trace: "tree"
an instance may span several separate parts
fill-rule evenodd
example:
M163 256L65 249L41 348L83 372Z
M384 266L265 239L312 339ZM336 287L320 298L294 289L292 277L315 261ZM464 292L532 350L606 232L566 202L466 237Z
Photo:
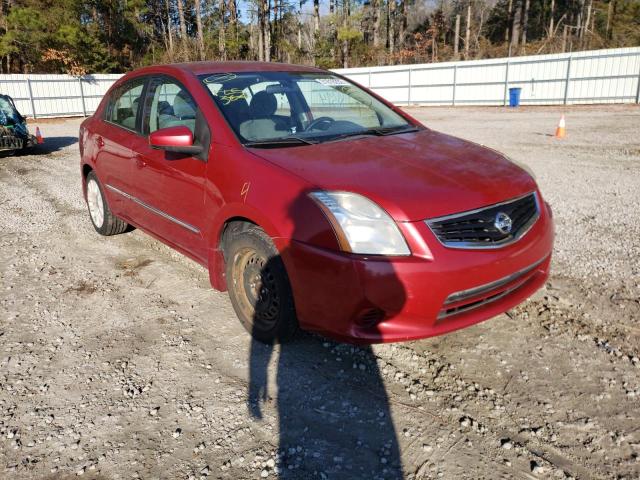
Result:
M201 0L195 0L195 14L197 30L197 40L199 59L204 61L205 57L204 35L203 30L201 10ZM224 35L224 29L222 26L221 29ZM224 0L220 0L223 5ZM223 58L224 50L221 55Z
M145 64L210 58L279 61L318 65L326 68L448 60L458 58L463 40L465 58L481 58L523 54L525 49L531 52L548 53L597 47L635 46L640 44L640 0L438 0L436 5L408 0L328 0L329 14L323 14L319 0L246 0L138 0L0 0L0 72L67 72L72 74L126 71Z

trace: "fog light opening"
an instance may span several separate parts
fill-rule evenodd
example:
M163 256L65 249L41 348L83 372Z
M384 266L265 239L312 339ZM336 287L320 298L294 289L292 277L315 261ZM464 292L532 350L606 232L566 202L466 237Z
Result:
M377 307L370 307L362 310L356 318L356 322L358 326L365 328L369 328L373 327L383 321L385 317L385 312Z

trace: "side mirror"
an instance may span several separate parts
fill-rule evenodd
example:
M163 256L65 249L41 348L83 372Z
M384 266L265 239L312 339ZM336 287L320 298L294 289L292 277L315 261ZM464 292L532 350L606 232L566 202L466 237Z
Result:
M171 152L180 153L191 155L195 155L200 154L203 150L202 146L193 144L194 140L192 131L185 126L174 126L156 130L149 135L149 143L152 148L159 149Z

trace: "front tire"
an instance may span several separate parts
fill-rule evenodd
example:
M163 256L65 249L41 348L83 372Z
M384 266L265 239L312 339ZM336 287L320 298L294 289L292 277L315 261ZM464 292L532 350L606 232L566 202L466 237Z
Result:
M91 220L95 229L100 235L109 236L123 233L128 227L127 223L112 214L109 208L101 185L93 171L86 176L86 200Z
M293 297L286 269L278 252L268 235L257 226L252 225L247 228L231 232L225 242L226 276L229 295L233 307L242 325L258 341L269 344L285 342L293 337L298 327Z

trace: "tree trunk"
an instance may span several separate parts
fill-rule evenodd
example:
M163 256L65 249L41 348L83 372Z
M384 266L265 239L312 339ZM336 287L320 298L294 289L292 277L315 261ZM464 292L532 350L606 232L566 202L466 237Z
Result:
M314 24L314 33L316 34L319 32L320 28L320 23L319 0L314 0L313 4L314 6L314 12L313 16ZM302 3L301 1L301 5L302 7Z
M611 38L611 26L613 18L615 0L610 0L607 11L606 33L606 38L609 39Z
M530 5L530 0L525 0L525 5L522 17L522 39L521 46L525 48L527 41L527 37L528 21Z
M460 21L461 17L458 13L456 16L455 26L454 41L454 60L458 60L459 58L459 49L460 27Z
M226 9L225 0L219 0L220 22L219 28L218 49L219 56L221 60L226 60L226 40L225 17ZM204 44L203 49L204 51ZM195 1L198 2L198 0Z
M187 36L186 22L185 20L183 0L177 0L178 11L179 17L179 21L181 36L181 41L183 42L186 40Z
M264 9L265 9L263 13L264 31L263 35L264 39L264 61L269 62L271 61L271 28L270 13L271 9L270 0L263 0L263 5Z
M550 13L550 17L549 28L548 37L550 38L553 36L554 32L554 16L555 4L555 0L551 0Z
M260 54L259 39L259 28L258 31L258 38L256 38L256 25L253 24L253 22L249 22L248 29L249 27L249 47L250 51L253 55L253 59L259 59ZM257 56L255 55L257 51Z
M199 58L201 61L205 59L204 42L203 35L203 29L201 15L201 0L195 0L195 10L197 33L197 39Z
M173 28L172 25L170 5L169 0L166 0L167 18L167 26L168 40L170 59L173 60L174 50Z
M467 9L466 29L465 38L465 59L469 59L470 34L471 14L471 2L469 2Z
M387 45L389 54L393 55L394 51L395 31L395 14L396 0L387 0Z
M438 42L437 44L438 33L436 29L433 33L431 40L431 62L433 63L437 62L437 50Z
M266 0L260 0L258 12L258 61L264 61L265 41L265 21L264 16L266 8L265 6Z
M480 17L475 38L475 42L477 51L479 52L480 50L480 44L479 39L483 29L484 21L484 17L485 11L481 6L480 11Z
M566 47L568 32L568 25L564 25L563 31L562 42L562 53L565 53L566 51Z
M300 0L299 2L299 6L297 22L297 47L300 52L302 49L302 26L303 28L302 19L302 13L304 0Z
M372 0L371 4L372 8L373 20L373 37L372 41L374 49L380 47L380 28L381 24L380 5L380 0Z
M170 52L168 35L167 33L167 29L164 20L162 16L160 16L159 21L160 19L160 24L162 35L162 39L164 46L166 52ZM2 60L0 56L0 71L2 67Z
M585 6L585 2L584 0L580 0L579 3L579 8L577 21L575 23L577 30L578 37L581 39L583 35L582 24L582 20Z
M513 0L509 0L508 4L507 19L507 26L505 30L505 35L504 39L506 43L510 41L510 34L513 23Z
M591 19L592 4L592 0L589 0L589 2L587 6L587 12L583 28L584 33L588 33L590 19Z
M512 50L516 49L518 47L520 36L520 25L522 10L522 0L516 0L517 2L514 12L512 20L511 35L511 39L510 46Z
M280 0L274 0L273 10L274 16L274 20L271 26L270 33L270 38L275 39L274 52L275 57L279 62L281 59L279 49L279 43L278 41L280 38L279 30L281 23L279 19L281 7L281 3Z
M228 0L228 4L230 16L230 20L231 36L235 39L237 45L238 39L238 22L237 5L236 0Z
M582 34L582 39L580 45L582 49L586 48L588 49L589 42L589 38L587 34L589 33L589 24L591 17L591 10L592 8L591 1L588 2L584 23L581 28Z
M400 14L401 16L399 24L398 42L401 49L404 44L408 21L407 19L408 13L408 6L407 4L408 0L401 0L400 5Z
M342 50L343 64L343 68L349 68L349 40L345 39L342 42ZM343 0L343 17L342 22L343 28L348 29L348 20L350 13L350 0Z

